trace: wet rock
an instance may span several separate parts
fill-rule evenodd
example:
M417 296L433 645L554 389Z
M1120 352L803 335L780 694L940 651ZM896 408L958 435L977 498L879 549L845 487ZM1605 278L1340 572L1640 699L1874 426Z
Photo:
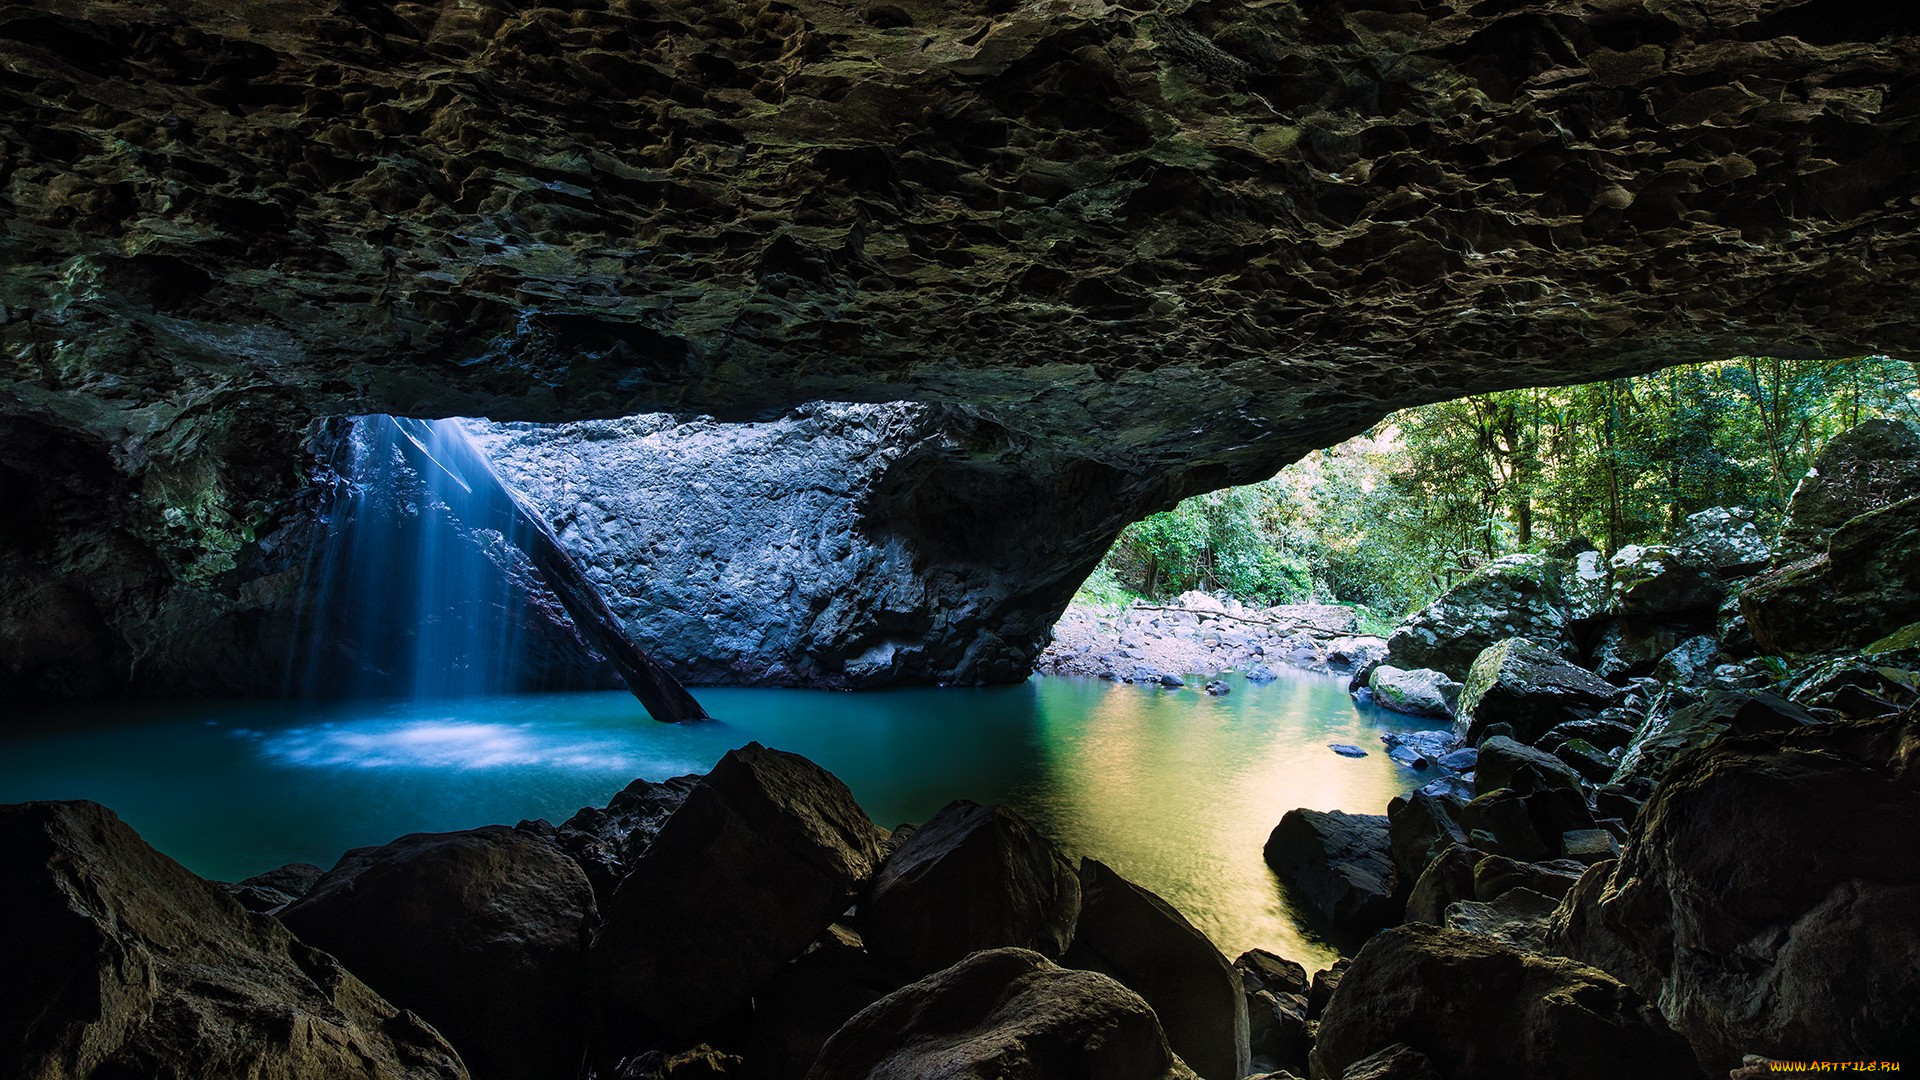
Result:
M1517 741L1530 742L1571 717L1569 710L1600 710L1620 698L1621 690L1526 639L1511 637L1490 647L1474 661L1461 694L1455 732L1477 746L1493 724L1509 724Z
M1332 743L1327 746L1335 753L1345 757L1354 758L1360 758L1368 756L1368 752L1360 747L1351 744L1337 743Z
M963 800L951 803L918 829L882 866L860 915L868 948L877 956L919 975L939 970L978 950L1008 947L1027 948L1057 960L1068 949L1082 905L1081 877L1054 845L1017 814L1003 806L983 806Z
M1721 647L1719 640L1711 635L1696 635L1685 640L1661 658L1655 668L1653 678L1667 686L1697 687L1705 685L1711 678Z
M1548 787L1560 787L1578 791L1581 787L1581 776L1577 771L1557 758L1503 736L1497 736L1481 743L1475 774L1476 793L1483 794L1499 788L1515 788L1525 793Z
M1400 913L1393 897L1393 869L1388 818L1384 815L1355 815L1339 811L1289 810L1271 833L1263 851L1267 863L1302 904L1342 932L1364 934L1395 921Z
M1626 545L1610 559L1612 610L1635 615L1668 615L1687 612L1710 612L1717 609L1725 593L1724 587L1713 571L1690 561L1673 547L1664 545Z
M1637 730L1635 726L1623 723L1604 712L1595 718L1569 721L1556 726L1534 743L1536 747L1551 752L1573 739L1582 740L1602 752L1624 748L1631 740Z
M585 1046L585 946L598 918L591 887L580 868L548 843L504 826L489 826L464 832L410 834L381 847L351 850L279 919L304 942L332 953L384 997L417 1013L447 1036L478 1079L536 1078L563 1074L577 1066Z
M600 904L608 901L622 878L648 847L668 817L682 805L700 777L691 774L659 782L636 779L611 799L605 808L585 807L557 828L553 839L585 871Z
M1553 756L1573 769L1585 782L1597 784L1605 783L1611 778L1617 768L1617 761L1583 739L1573 738L1562 742L1553 752Z
M1245 988L1238 972L1203 933L1157 895L1127 880L1096 860L1084 859L1080 863L1081 906L1066 966L1108 974L1141 996L1154 1009L1171 1048L1199 1075L1210 1080L1242 1080L1249 1066L1249 1014ZM1300 1021L1304 1032L1304 1004Z
M1420 925L1390 929L1370 940L1353 961L1323 1018L1311 1058L1314 1076L1342 1076L1354 1064L1399 1042L1424 1054L1443 1076L1600 1080L1622 1076L1699 1077L1689 1047L1639 995L1601 971L1571 961L1524 953L1477 934Z
M1920 771L1913 767L1920 741L1920 716L1908 715L1721 740L1680 757L1644 809L1618 863L1597 863L1569 896L1555 920L1554 948L1608 968L1654 996L1711 1070L1733 1069L1748 1052L1789 1059L1807 1044L1819 1043L1838 1059L1911 1057L1920 1053L1920 974L1909 960L1920 947L1920 852L1910 840L1920 826Z
M1864 645L1906 626L1920 605L1920 496L1914 496L1846 521L1830 534L1829 551L1773 570L1752 581L1741 595L1741 611L1758 646L1774 653L1803 654Z
M1793 492L1781 530L1775 565L1786 565L1826 551L1833 533L1850 520L1920 493L1920 434L1907 424L1893 419L1871 419L1827 441Z
M931 1076L989 1076L1013 1080L1050 1080L1073 1076L1100 1077L1104 1080L1191 1080L1196 1076L1171 1050L1152 1009L1139 996L1105 974L1059 968L1037 953L1016 948L977 952L953 966L893 992L857 1014L829 1040L809 1074L810 1080L844 1080Z
M1495 559L1401 624L1388 641L1388 663L1403 670L1436 669L1455 679L1464 679L1478 656L1497 641L1515 637L1526 637L1558 647L1567 641L1569 616L1562 580L1566 564L1543 555L1520 554Z
M468 1075L451 1046L415 1015L387 1003L329 955L301 942L275 920L245 910L222 891L151 848L106 808L87 802L41 802L0 807L0 963L8 973L0 987L0 1074L19 1077L261 1076L282 1080L332 1080L346 1076L396 1080L460 1080Z
M326 871L312 863L291 863L232 884L216 882L248 910L264 914L270 914L303 896Z
M805 758L751 744L730 752L696 784L613 894L592 949L595 994L612 1021L641 1021L667 1031L683 1031L732 1012L814 941L872 876L879 859L879 834L841 782Z
M1452 719L1462 686L1441 672L1431 669L1405 670L1385 664L1373 668L1367 683L1376 703L1385 708L1406 714Z

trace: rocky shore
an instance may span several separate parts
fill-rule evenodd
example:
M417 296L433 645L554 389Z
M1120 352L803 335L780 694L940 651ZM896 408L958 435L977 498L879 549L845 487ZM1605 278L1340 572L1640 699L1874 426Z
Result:
M1385 639L1360 633L1360 618L1354 609L1338 605L1306 604L1253 607L1193 590L1163 604L1134 603L1126 606L1073 604L1054 627L1052 640L1034 665L1037 673L1179 687L1195 676L1204 688L1228 672L1240 672L1252 681L1270 681L1279 666L1344 675L1385 657Z

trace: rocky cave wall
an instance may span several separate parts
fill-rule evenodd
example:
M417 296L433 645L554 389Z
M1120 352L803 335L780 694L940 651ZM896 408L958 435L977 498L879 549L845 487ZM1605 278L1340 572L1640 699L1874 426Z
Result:
M985 0L967 4L640 0L552 7L510 1L279 6L247 0L23 0L0 11L0 437L7 487L37 513L4 534L6 692L211 687L200 675L255 667L312 517L307 439L319 418L369 412L556 422L662 412L764 421L811 400L922 403L950 430L890 466L872 503L924 573L1011 581L999 614L1013 638L1060 603L1124 521L1197 491L1256 478L1401 406L1494 387L1561 382L1749 352L1920 355L1912 282L1920 279L1920 17L1902 7L1724 0L1683 5L1605 0L1470 5L1458 0L1362 0L1309 4ZM926 671L970 655L938 644ZM943 605L965 584L923 589Z

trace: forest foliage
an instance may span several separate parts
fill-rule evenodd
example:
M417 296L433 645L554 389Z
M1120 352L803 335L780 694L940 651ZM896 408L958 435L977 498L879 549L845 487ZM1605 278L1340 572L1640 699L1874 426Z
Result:
M1634 378L1489 393L1400 411L1358 438L1309 456L1263 483L1199 495L1127 528L1082 592L1082 599L1111 603L1135 596L1158 598L1197 588L1263 604L1316 600L1358 604L1391 619L1423 605L1480 560L1583 538L1610 554L1624 545L1666 540L1687 514L1712 506L1747 506L1767 536L1775 531L1794 487L1825 440L1863 420L1884 415L1920 424L1920 371L1911 363L1879 357L1814 360L1751 357L1681 366Z

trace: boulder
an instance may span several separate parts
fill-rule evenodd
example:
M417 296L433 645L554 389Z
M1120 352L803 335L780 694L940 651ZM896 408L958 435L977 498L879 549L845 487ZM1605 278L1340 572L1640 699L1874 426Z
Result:
M1289 810L1271 833L1264 848L1265 860L1301 904L1340 932L1363 935L1398 920L1400 912L1394 898L1389 819L1384 815L1355 815L1340 811Z
M1428 1057L1441 1076L1569 1080L1611 1080L1624 1076L1675 1078L1700 1076L1688 1046L1641 996L1600 970L1568 960L1525 953L1477 934L1422 925L1409 925L1382 932L1360 949L1322 1019L1310 1062L1315 1077L1341 1077L1354 1064L1398 1042Z
M1667 687L1700 687L1706 685L1714 675L1715 663L1721 652L1720 640L1711 635L1702 634L1687 638L1661 658L1654 668L1653 678Z
M1425 1055L1402 1043L1394 1043L1348 1066L1338 1080L1445 1080Z
M611 1024L644 1021L668 1031L684 1031L732 1012L814 941L872 876L879 859L880 834L839 780L805 758L752 744L730 752L696 784L616 890L603 911L604 922L592 945L594 992Z
M1628 545L1619 549L1610 560L1612 610L1626 614L1649 615L1716 611L1726 589L1713 571L1688 561L1682 553L1667 545Z
M1570 717L1569 710L1600 710L1621 696L1621 690L1525 638L1509 638L1489 647L1473 663L1461 694L1455 731L1469 743L1477 744L1494 724L1509 724L1517 741L1529 743Z
M1350 959L1344 957L1335 961L1330 967L1316 971L1312 978L1308 997L1310 1018L1316 1020L1321 1017L1337 989L1342 978L1350 963Z
M836 923L812 948L790 964L755 995L749 1028L747 1057L752 1063L756 1080L801 1080L812 1066L828 1039L858 1012L905 984L893 967L867 954L857 936Z
M1551 752L1567 742L1577 738L1604 752L1624 748L1632 739L1638 728L1611 717L1612 709L1594 718L1568 721L1557 726L1533 743L1537 748Z
M1581 776L1576 770L1556 757L1502 736L1496 736L1481 743L1475 774L1475 791L1481 795L1499 788L1512 788L1527 793L1549 787L1567 788L1577 792L1581 787Z
M410 834L381 847L351 850L279 919L304 942L330 952L388 1000L417 1013L449 1038L477 1080L526 1080L563 1075L577 1066L586 1042L585 944L599 917L591 887L580 867L549 843L497 824L465 832Z
M1558 647L1568 643L1570 613L1562 581L1569 569L1567 562L1535 554L1517 554L1494 559L1398 626L1388 641L1388 663L1403 670L1434 669L1460 680L1485 649L1502 639L1526 637Z
M1594 674L1608 681L1617 683L1633 677L1651 675L1660 659L1678 645L1688 631L1686 626L1666 618L1621 614L1608 619L1602 627L1589 653L1590 665Z
M1369 677L1368 687L1376 704L1393 711L1414 715L1452 719L1462 686L1442 672L1431 669L1404 670L1387 664L1375 666Z
M1310 1022L1307 1018L1307 1002L1303 995L1279 994L1263 989L1246 994L1246 1007L1249 1018L1249 1037L1252 1056L1264 1063L1281 1066L1304 1073L1311 1042Z
M1453 903L1444 912L1441 925L1449 929L1471 932L1523 952L1546 954L1550 920L1557 908L1559 900L1521 886L1507 890L1492 900L1464 900Z
M881 867L869 898L861 907L862 928L870 952L917 975L939 970L978 950L1007 947L1027 948L1057 960L1069 947L1082 904L1080 875L1054 845L1017 814L1003 806L983 806L963 800L949 804L918 828Z
M1920 435L1902 421L1874 418L1828 440L1791 496L1775 555L1776 565L1785 565L1826 551L1832 534L1850 520L1920 493Z
M915 1077L995 1078L999 1080L1064 1080L1078 1076L1106 1080L1194 1080L1195 1075L1171 1050L1156 1015L1142 998L1110 977L1094 972L1063 969L1033 951L1006 948L977 952L953 966L893 992L855 1015L829 1039L808 1075L809 1080L898 1080Z
M1563 741L1553 752L1553 756L1574 770L1584 781L1594 784L1603 784L1609 781L1617 767L1617 760L1581 738L1573 738Z
M90 802L39 802L0 807L0 978L0 1075L28 1080L124 1077L256 1077L260 1080L459 1080L469 1075L452 1047L414 1014L389 1004L325 952L301 942L274 919L246 911L222 890L154 850L109 810Z
M1920 1049L1920 924L1920 803L1920 713L1720 740L1680 756L1640 815L1618 863L1596 863L1556 915L1554 948L1610 968L1654 997L1712 1070L1734 1069L1746 1053L1793 1059L1815 1044L1834 1059L1914 1059Z
M323 868L311 863L291 863L232 884L216 882L248 910L264 914L273 913L306 893L325 872Z
M1279 995L1307 995L1310 985L1307 973L1303 965L1263 949L1254 948L1244 953L1234 961L1235 970L1240 973L1244 985L1249 991L1267 990Z
M1242 1080L1249 1067L1249 1014L1245 988L1238 972L1203 933L1160 897L1122 877L1100 862L1084 858L1080 865L1081 907L1072 943L1064 961L1066 966L1108 974L1138 994L1154 1009L1171 1049L1205 1080ZM1304 1027L1304 1002L1299 1011Z
M1595 822L1578 789L1550 785L1527 794L1506 787L1490 791L1473 799L1462 809L1462 826L1467 830L1471 846L1491 854L1499 854L1525 863L1561 857L1565 832L1592 829Z
M1674 535L1673 547L1677 557L1682 563L1703 568L1724 578L1749 574L1764 568L1773 555L1755 523L1753 510L1742 507L1713 507L1689 514Z
M1390 804L1388 813L1390 850L1398 881L1413 882L1434 857L1452 846L1466 842L1466 835L1458 821L1464 802L1460 800L1417 792Z
M1741 610L1756 644L1772 653L1801 654L1866 645L1909 624L1920 607L1920 496L1914 496L1853 518L1831 532L1828 551L1775 569L1753 580L1741 594Z
M1411 890L1406 906L1405 921L1439 925L1448 907L1455 901L1475 899L1475 867L1481 856L1464 845L1455 845L1436 855L1421 872Z
M1803 708L1769 691L1742 690L1712 687L1700 701L1651 715L1624 750L1614 777L1617 783L1639 777L1657 781L1681 754L1730 730L1740 734L1754 734L1817 723L1817 718Z
M612 797L604 808L584 807L556 829L553 839L585 872L600 903L604 906L623 877L651 843L668 817L680 807L701 777L688 775L657 782L638 778Z
M1481 859L1473 868L1473 899L1484 902L1494 900L1516 888L1524 888L1558 901L1572 889L1587 868L1585 863L1566 859L1524 863L1496 855L1490 855Z

